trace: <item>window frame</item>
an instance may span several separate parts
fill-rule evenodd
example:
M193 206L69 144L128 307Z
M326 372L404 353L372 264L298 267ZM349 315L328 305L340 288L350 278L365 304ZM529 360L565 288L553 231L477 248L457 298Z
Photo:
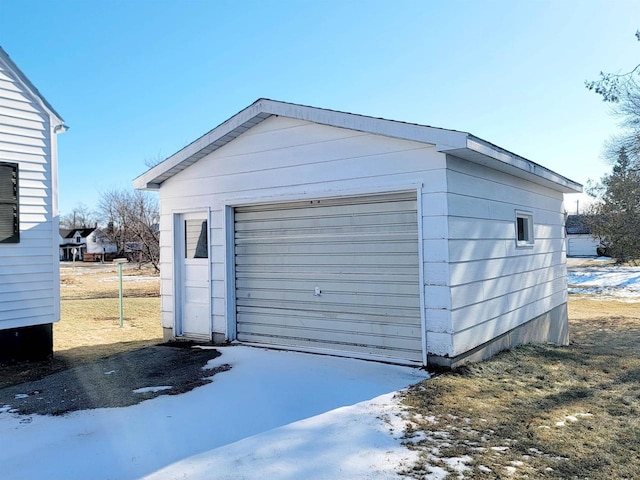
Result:
M528 248L533 247L535 243L534 228L534 219L533 212L517 210L515 212L516 219L515 220L515 231L516 247L521 248Z
M0 205L14 205L13 224L13 234L9 237L2 239L0 237L0 243L9 244L15 244L20 243L20 216L19 193L19 163L3 161L0 161L0 166L7 166L13 169L15 173L15 189L13 199L0 197Z
M209 235L208 231L209 227L209 223L207 219L183 219L184 241L184 258L188 260L195 259L209 259ZM188 233L189 228L188 227L189 222L200 223L201 230L194 245L190 244Z

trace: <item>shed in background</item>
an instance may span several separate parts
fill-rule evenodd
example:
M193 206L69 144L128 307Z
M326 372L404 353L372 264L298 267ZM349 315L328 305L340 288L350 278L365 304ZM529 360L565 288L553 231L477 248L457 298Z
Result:
M604 253L599 240L593 237L588 222L588 215L568 215L566 222L566 246L567 256L572 257L595 257Z

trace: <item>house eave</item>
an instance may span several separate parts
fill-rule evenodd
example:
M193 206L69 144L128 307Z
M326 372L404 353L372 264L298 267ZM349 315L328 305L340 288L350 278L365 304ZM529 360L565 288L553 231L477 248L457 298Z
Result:
M4 49L0 45L0 61L6 64L9 69L15 74L18 79L29 92L32 96L50 116L52 119L52 126L56 134L65 132L69 127L65 125L64 121L54 108L31 82L11 58Z
M438 151L455 156L544 185L564 193L582 192L582 186L541 166L464 132L396 121L264 99L259 99L254 103L135 179L134 188L142 190L158 190L162 183L202 158L220 148L261 122L273 115L287 117L329 126L347 129L434 145Z

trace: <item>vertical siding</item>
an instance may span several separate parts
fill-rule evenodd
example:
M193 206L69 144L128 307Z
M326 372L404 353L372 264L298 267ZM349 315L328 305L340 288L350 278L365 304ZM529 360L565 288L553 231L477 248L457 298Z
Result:
M4 63L0 60L0 161L19 163L20 201L20 244L0 244L0 329L53 322L59 320L57 264L57 248L53 249L54 239L58 238L57 225L54 221L55 207L53 203L54 185L52 158L51 127L49 114L35 101L14 74Z
M451 324L453 331L453 354L462 353L547 312L566 301L566 271L564 253L564 222L562 204L562 194L541 186L452 157L447 157L448 170L447 175L449 216L448 220L449 236L448 246L451 295ZM532 247L517 247L515 237L515 210L523 210L533 213L535 243Z
M211 207L212 301L214 332L225 335L227 330L225 294L226 263L225 205L248 205L254 203L295 201L309 198L400 191L406 191L408 186L423 184L423 219L436 245L433 251L447 249L441 229L446 228L446 198L444 194L446 182L445 157L435 151L433 146L281 117L271 117L164 183L160 191L162 213L161 226L161 254L163 327L172 327L174 322L172 257L173 227L172 217L175 212ZM441 260L434 268L426 269L428 287L435 296L437 289L447 284L447 273ZM437 308L430 314L434 319L442 317L441 309ZM447 341L433 337L438 345L446 345ZM428 332L426 341L433 339Z

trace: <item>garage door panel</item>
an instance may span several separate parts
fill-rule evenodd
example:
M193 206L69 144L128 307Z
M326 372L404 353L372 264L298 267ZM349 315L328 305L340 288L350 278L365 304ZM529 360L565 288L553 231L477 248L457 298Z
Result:
M240 278L247 276L271 274L278 275L303 275L307 276L326 275L342 276L355 275L373 275L380 276L379 270L372 272L370 266L358 266L352 265L347 268L341 265L256 265L247 264L243 265L236 265L236 275ZM418 279L418 270L410 271L404 266L384 265L384 277L389 279L392 275L394 279L399 276L406 277L411 276Z
M298 242L284 244L280 242L262 242L258 244L254 243L248 244L238 243L236 250L236 255L273 255L304 254L311 249L317 254L326 255L332 255L338 250L343 254L363 253L392 255L399 254L417 254L418 250L418 246L416 242L411 240L397 241L369 241L365 240L361 242L356 241L346 242L327 242L323 241L309 242Z
M403 227L409 230L414 226L415 217L409 213L390 212L383 215L376 216L372 215L361 216L357 215L350 215L295 219L281 219L276 221L262 222L249 222L238 225L237 231L242 239L242 233L247 232L274 231L280 231L293 229L300 230L307 230L312 231L319 228L330 228L335 229L342 228L365 227L394 226Z
M397 349L420 350L420 338L404 337L394 333L386 334L374 332L369 333L364 332L341 330L321 330L290 325L266 324L251 323L242 331L243 338L238 339L242 341L250 336L264 336L284 338L293 340L298 339L321 343L334 344L338 343L367 346L373 350L381 348ZM345 343L345 333L347 333L349 341Z
M294 291L305 294L307 298L314 296L315 286L319 287L322 293L321 297L328 296L336 293L341 294L351 294L404 295L414 297L415 283L407 282L378 282L376 278L365 284L346 280L338 280L330 279L326 281L321 281L317 279L299 279L294 281L290 280L266 279L250 279L244 278L237 281L236 286L238 292L237 296L244 298L248 297L247 293L255 291L268 291L281 290L283 285L287 285L287 291Z
M356 255L336 253L329 255L310 253L308 255L300 254L264 256L255 256L253 259L248 256L236 257L237 265L306 265L310 264L319 265L358 266L368 266L372 268L385 265L402 266L414 266L416 255L402 254L392 254L384 255L366 254Z
M369 214L377 215L387 213L400 212L404 213L415 209L415 199L403 201L399 200L392 202L371 202L372 197L363 197L362 202L345 204L335 201L332 206L329 200L312 201L290 205L286 209L282 209L280 204L244 207L236 213L235 219L241 229L244 222L259 223L276 219L285 220L307 218L314 218L338 216L356 213L363 216ZM264 220L267 213L269 220Z
M304 304L315 305L317 310L327 304L341 306L346 310L351 311L356 310L364 305L376 307L401 308L419 308L419 299L414 296L403 294L391 295L371 294L360 292L353 293L322 290L321 296L315 296L313 292L270 289L249 291L237 289L236 300L237 305L245 305L245 300L249 303L254 300L270 300L283 303L288 303L300 305L304 308Z
M420 338L420 326L396 323L392 324L388 323L367 321L367 316L357 320L348 320L342 317L332 318L301 316L263 314L247 312L238 313L238 325L246 324L246 328L240 329L245 333L262 331L266 332L267 328L291 329L299 332L295 334L279 332L279 334L296 337L307 337L318 338L316 330L324 332L345 332L356 335L369 335L385 337L401 337L412 341ZM371 344L377 344L377 339L370 339ZM306 331L312 330L309 334L303 333ZM268 330L271 333L277 330Z
M264 335L254 335L246 334L241 341L246 342L257 343L276 346L288 346L294 348L307 348L325 350L329 350L333 352L356 356L359 354L368 356L373 355L389 359L398 359L407 360L415 362L422 362L421 352L417 349L403 348L383 348L375 346L347 343L343 343L337 340L332 342L328 342L297 338L283 337L272 337Z
M382 314L377 310L372 310L373 313L360 312L360 311L352 313L346 312L332 312L324 310L312 311L314 310L296 310L294 316L304 321L308 318L312 320L314 319L321 318L332 320L338 320L346 322L369 322L373 324L383 324L389 322L388 315ZM251 307L238 307L238 315L260 315L274 317L285 317L292 316L292 311L289 309L274 307L265 307L253 306ZM420 328L420 324L415 321L415 312L408 309L405 316L401 315L394 317L393 324L404 325L415 328Z
M335 313L344 313L382 315L389 317L388 321L394 321L393 319L406 316L415 318L416 313L419 317L419 308L403 307L396 305L378 305L356 304L332 304L325 302L312 302L304 301L296 302L292 301L284 302L280 300L266 299L254 299L236 302L238 308L243 307L284 308L296 311L326 312Z
M397 194L338 199L316 202L301 202L278 205L242 207L235 210L235 226L237 338L242 341L336 349L347 352L362 352L394 358L420 361L422 357L416 193Z
M361 226L333 227L310 227L305 229L297 228L250 231L242 232L236 240L238 244L242 244L243 240L254 241L258 240L265 241L271 241L274 237L294 240L298 239L311 238L320 240L333 237L349 239L352 238L361 238L366 235L379 235L379 229L374 225L359 225ZM417 233L407 227L407 225L387 225L385 236L403 236L407 233ZM384 238L383 235L378 238Z

